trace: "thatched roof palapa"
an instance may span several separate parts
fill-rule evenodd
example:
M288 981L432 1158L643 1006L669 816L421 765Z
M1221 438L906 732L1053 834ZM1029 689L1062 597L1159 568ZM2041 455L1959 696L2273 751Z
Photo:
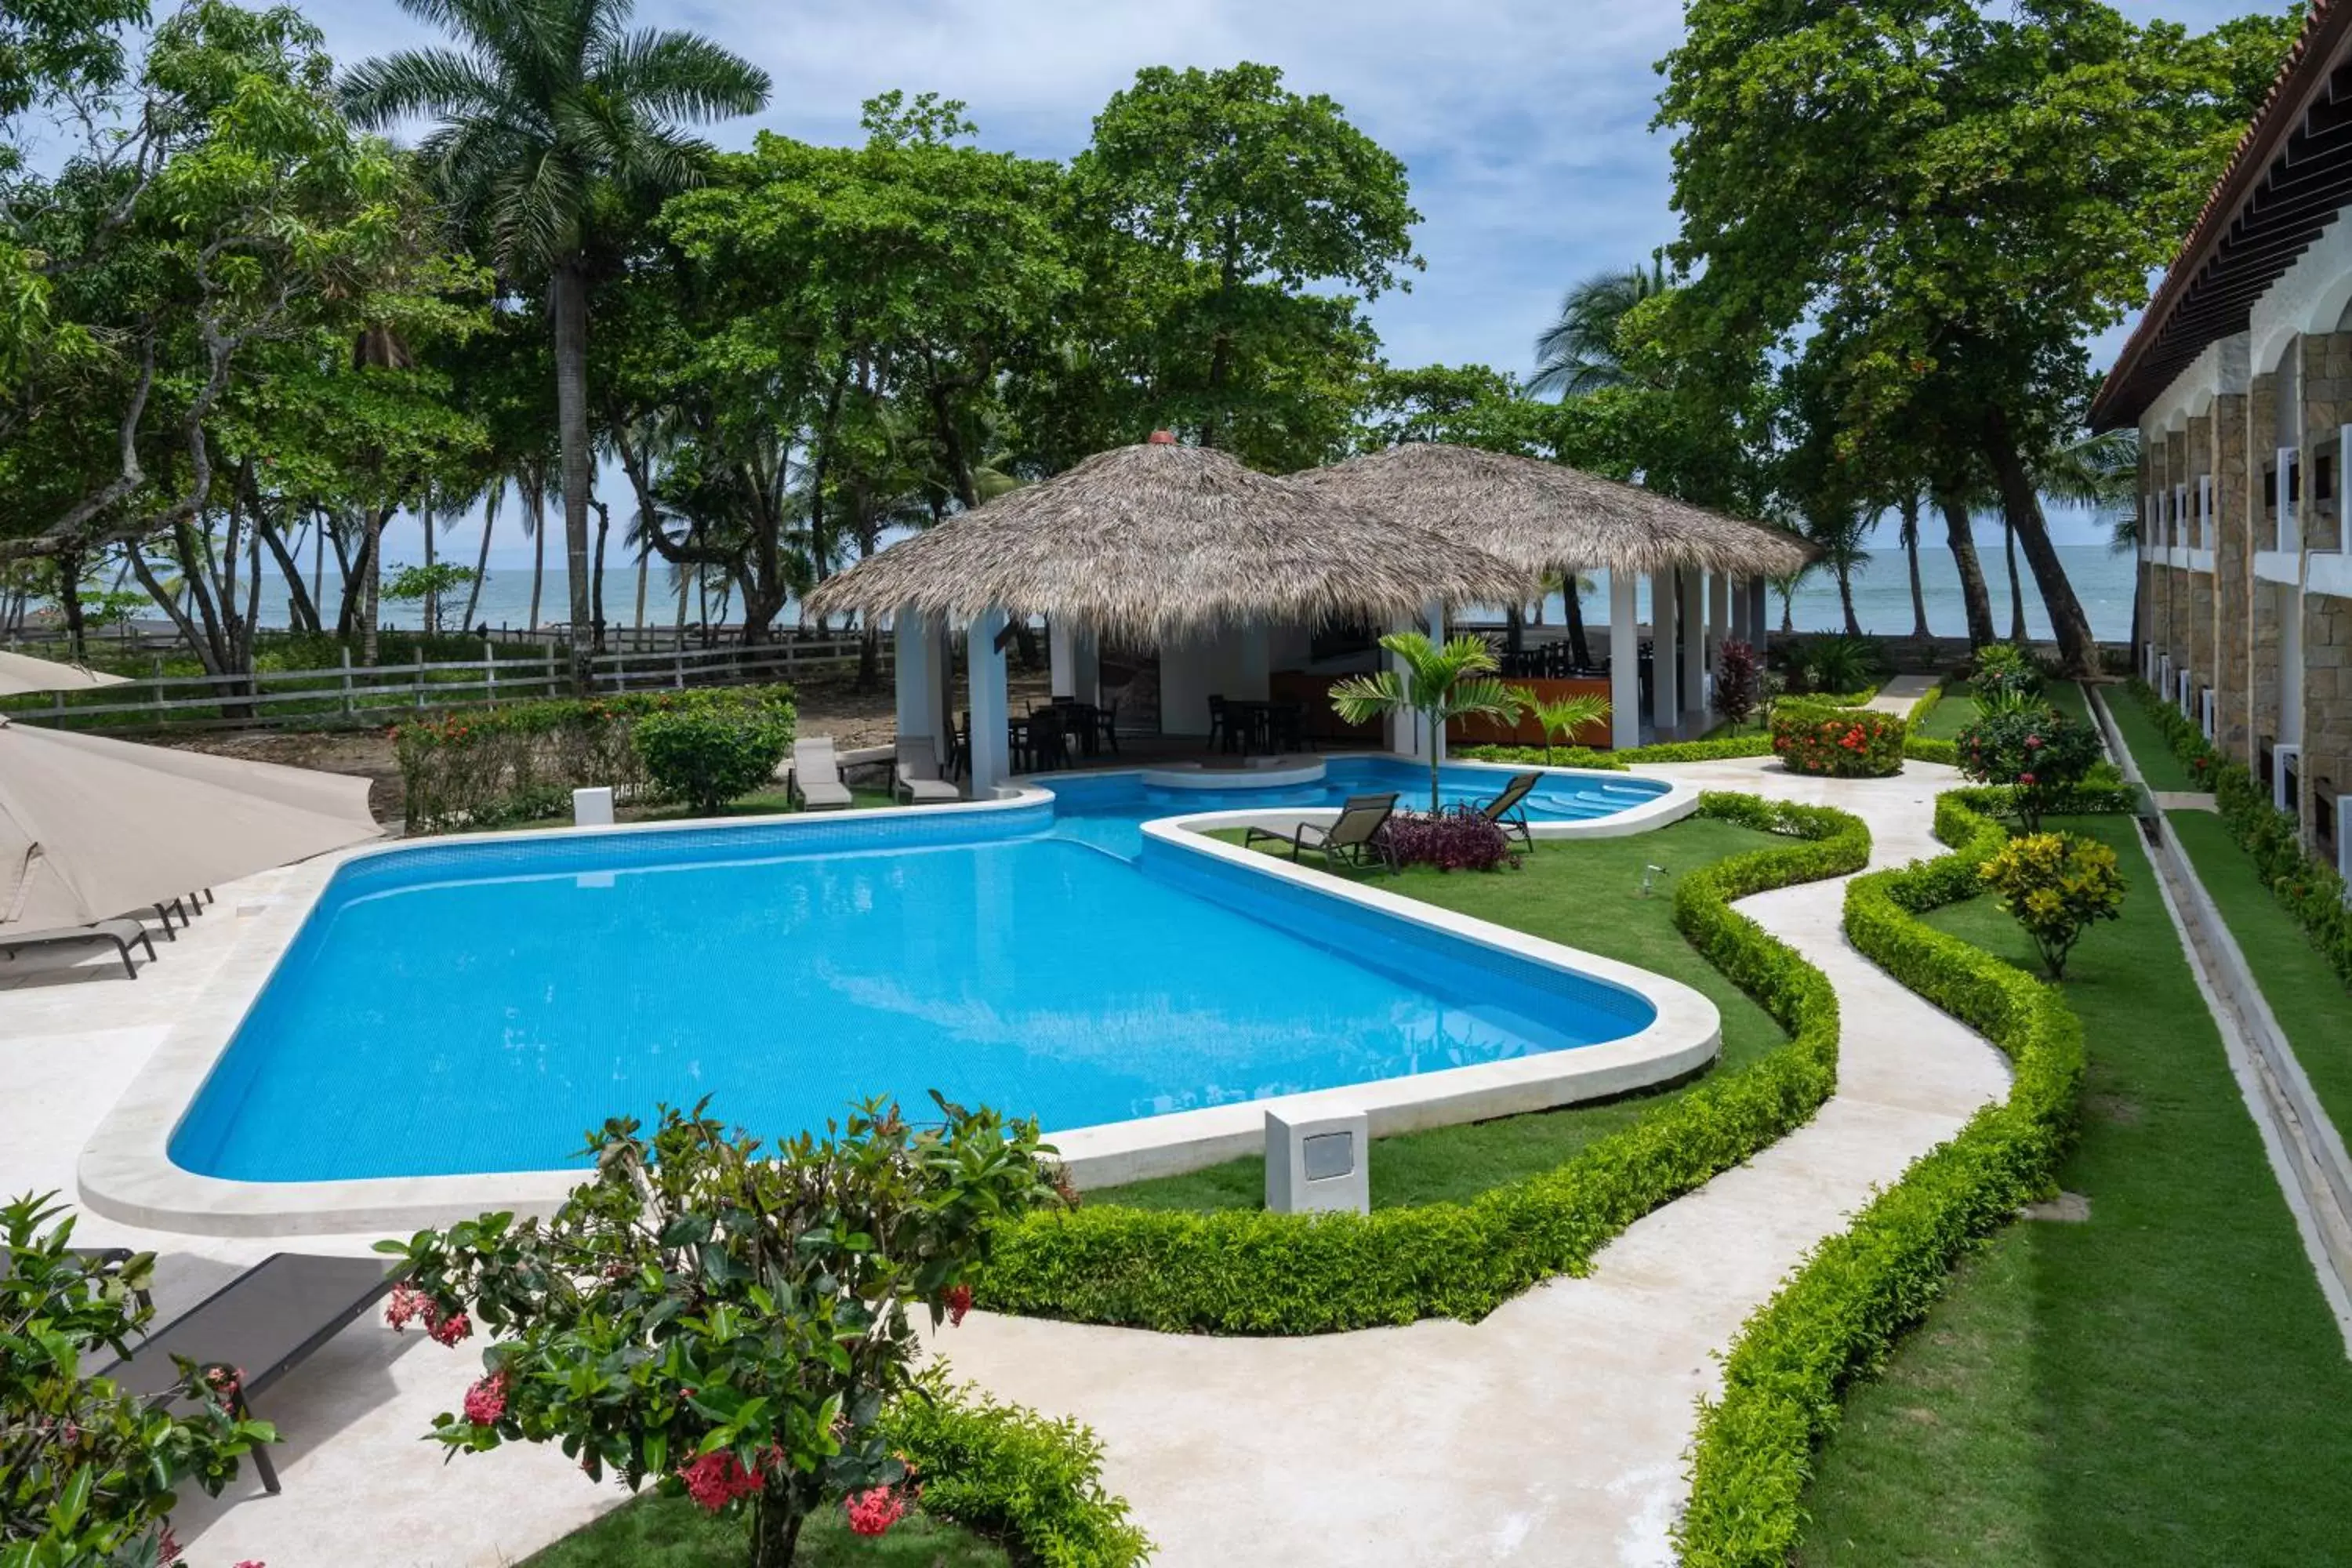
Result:
M1318 625L1362 618L1380 624L1416 614L1433 599L1450 605L1517 603L1535 593L1535 574L1433 531L1247 468L1225 453L1155 439L1095 455L1055 477L1006 494L891 546L824 583L806 601L812 614L921 612L965 622L991 609L1063 617L1113 635L1154 639L1243 623Z
M1639 574L1684 567L1767 578L1800 571L1818 553L1811 544L1784 531L1733 518L1638 487L1596 477L1559 464L1445 443L1409 443L1292 477L1290 483L1375 513L1390 526L1431 529L1460 547L1486 551L1530 573L1603 569Z

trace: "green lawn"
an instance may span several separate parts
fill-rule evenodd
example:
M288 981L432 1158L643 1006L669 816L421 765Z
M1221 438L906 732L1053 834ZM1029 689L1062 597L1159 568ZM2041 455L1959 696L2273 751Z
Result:
M1725 1019L1722 1067L1736 1067L1782 1043L1786 1036L1767 1014L1690 948L1671 923L1671 877L1729 856L1788 841L1711 819L1691 819L1651 834L1539 846L1517 871L1444 873L1419 868L1376 883L1432 903L1638 965L1686 983L1714 1000ZM1376 1206L1462 1200L1493 1186L1557 1166L1592 1141L1625 1126L1660 1100L1657 1093L1603 1103L1380 1139L1371 1163L1371 1199ZM1095 1201L1162 1209L1255 1208L1263 1203L1264 1161L1250 1157L1192 1173L1090 1193ZM1644 866L1666 867L1649 899L1638 896Z
M2062 1186L2090 1200L2086 1223L2021 1221L1962 1267L1947 1295L1898 1350L1880 1380L1856 1388L1806 1500L1813 1522L1797 1561L1809 1565L1966 1565L1969 1568L2180 1568L2199 1564L2291 1568L2352 1562L2343 1512L2352 1453L2352 1368L2126 818L2065 822L2116 847L2131 887L2122 921L2095 929L2073 957L2065 992L2085 1022L2090 1060L2082 1143L2062 1174ZM1930 915L1929 920L2028 968L2029 944L1989 899Z
M1946 688L1946 693L1914 732L1921 737L1948 741L1955 740L1961 730L1973 722L1977 715L1976 702L1966 689L1956 681Z
M2112 685L2102 691L2118 731L2150 791L2200 793L2206 789L2178 758L2128 688Z
M524 1560L520 1568L739 1568L747 1560L748 1521L710 1517L684 1497L646 1496L633 1501ZM1009 1568L1012 1559L993 1543L915 1511L881 1538L860 1538L848 1530L843 1508L833 1504L813 1515L798 1543L794 1568Z
M782 785L743 797L729 805L714 820L793 813L795 809ZM694 814L682 805L646 809L622 805L615 813L619 823L678 821L691 818ZM466 827L450 830L457 833L499 832L562 828L574 826L569 811L562 815L520 822L501 823L487 827ZM887 789L852 787L853 809L866 809L893 806L898 804Z
M2336 972L2263 884L2252 858L2233 841L2221 819L2210 812L2189 811L2167 814L2171 826L2242 950L2254 976L2328 1116L2339 1131L2352 1131L2352 996Z

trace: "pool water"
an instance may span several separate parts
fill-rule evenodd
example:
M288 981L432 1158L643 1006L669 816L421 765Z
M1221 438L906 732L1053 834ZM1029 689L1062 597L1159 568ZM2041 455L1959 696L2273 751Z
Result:
M570 1164L603 1119L712 1097L715 1113L770 1137L820 1127L853 1100L881 1093L925 1108L928 1089L1066 1129L1580 1047L1638 1031L1655 1016L1637 994L1317 896L1302 897L1249 871L1213 878L1135 855L1145 817L1264 801L1267 792L1145 792L1131 778L1083 784L1053 805L789 825L439 845L356 860L336 875L171 1139L173 1162L201 1174L265 1182L547 1169ZM1534 806L1538 813L1595 808L1570 790ZM1318 790L1352 793L1361 781L1346 776Z

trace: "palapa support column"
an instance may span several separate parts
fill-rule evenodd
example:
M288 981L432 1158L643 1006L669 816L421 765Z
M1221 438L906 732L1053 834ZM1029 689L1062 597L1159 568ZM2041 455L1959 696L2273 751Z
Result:
M909 609L901 609L893 616L894 669L897 736L901 742L910 739L927 739L932 742L935 754L943 763L949 754L940 727L943 705L937 684L940 664L939 646L945 644L944 626L938 618Z
M1640 745L1641 716L1638 659L1637 580L1633 573L1612 569L1609 580L1610 610L1609 629L1612 748L1628 751Z
M1680 696L1683 707L1682 733L1695 739L1706 731L1708 713L1706 680L1706 643L1705 626L1705 585L1699 570L1686 566L1676 573L1680 606L1678 616L1678 644L1682 658Z
M998 640L1008 624L1005 611L991 608L972 619L966 632L971 722L971 795L977 801L990 798L1009 775L1007 757L1009 705L1005 658Z
M1680 717L1679 680L1680 662L1675 649L1677 598L1674 573L1669 569L1650 574L1653 690L1652 717L1654 737L1659 742L1671 741L1676 737Z

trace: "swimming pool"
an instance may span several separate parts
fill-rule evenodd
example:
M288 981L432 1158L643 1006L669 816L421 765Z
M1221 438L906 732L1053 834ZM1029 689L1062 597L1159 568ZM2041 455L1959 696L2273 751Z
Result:
M1634 971L1529 957L1451 917L1381 908L1406 903L1213 845L1180 848L1143 822L1178 813L1308 805L1428 775L1409 763L1336 758L1320 783L1265 788L1158 789L1134 775L1056 780L1017 803L706 826L460 839L361 855L326 882L168 1136L176 1170L230 1184L306 1184L551 1171L572 1164L585 1132L607 1117L712 1096L717 1112L769 1136L820 1126L852 1100L882 1093L921 1107L929 1089L1039 1119L1049 1131L1191 1120L1273 1099L1483 1068L1508 1073L1658 1031L1659 993ZM1544 820L1588 819L1659 797L1664 785L1605 794L1587 776L1551 780L1530 811ZM1446 789L1491 793L1493 780L1447 770Z

